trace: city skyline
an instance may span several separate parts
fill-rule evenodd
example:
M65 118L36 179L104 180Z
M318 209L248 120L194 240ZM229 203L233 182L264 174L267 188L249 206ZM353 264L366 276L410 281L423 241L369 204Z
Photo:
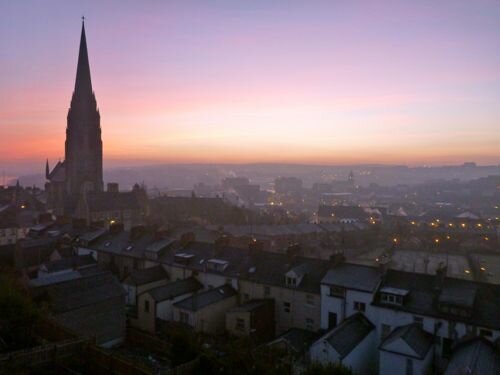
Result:
M483 164L500 164L500 134L496 120L500 114L500 45L495 38L499 30L500 5L490 2L450 2L446 4L349 4L318 2L311 6L293 2L257 2L252 4L180 2L166 4L150 3L146 7L127 3L119 9L114 1L98 8L95 2L67 4L53 1L41 10L31 2L3 4L0 40L3 48L0 69L8 73L0 79L0 127L3 137L0 159L9 160L12 165L36 166L47 157L53 162L62 157L67 107L74 83L80 27L77 16L85 13L88 45L94 90L101 110L105 161L108 166L144 163L229 163L278 162L313 164L386 163L391 164L457 164L471 160Z

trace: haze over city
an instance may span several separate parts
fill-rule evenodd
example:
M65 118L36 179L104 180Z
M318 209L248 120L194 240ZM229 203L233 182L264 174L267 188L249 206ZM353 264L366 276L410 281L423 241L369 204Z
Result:
M500 115L500 4L494 1L402 2L263 1L245 2L222 1L214 2L178 1L173 2L93 1L83 2L49 1L38 7L36 1L3 2L0 11L0 97L1 167L11 173L40 171L46 157L52 163L64 158L64 141L68 103L74 84L79 35L79 17L85 15L93 86L102 115L105 167L165 163L267 163L338 164L373 163L421 165L461 164L466 161L492 165L500 164L500 136L498 119Z
M343 1L249 0L187 1L134 1L0 0L0 374L161 375L418 375L500 375L500 1Z

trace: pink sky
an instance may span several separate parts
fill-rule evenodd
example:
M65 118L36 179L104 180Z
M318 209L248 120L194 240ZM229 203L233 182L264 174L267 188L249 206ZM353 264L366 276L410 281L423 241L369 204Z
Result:
M81 15L85 13L88 45L93 84L101 114L106 165L146 162L256 162L446 164L473 160L482 164L500 164L500 3L495 1L404 2L356 1L177 1L162 2L102 1L3 2L0 9L0 161L4 169L12 164L32 165L64 157L64 141L67 111L75 78Z

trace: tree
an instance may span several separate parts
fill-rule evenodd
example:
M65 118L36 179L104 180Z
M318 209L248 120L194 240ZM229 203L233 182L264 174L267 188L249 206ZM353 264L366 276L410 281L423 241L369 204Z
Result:
M35 343L32 332L35 323L40 316L40 312L33 302L30 296L19 284L15 276L10 270L2 269L0 272L0 341L2 349L8 351L22 349L31 346Z

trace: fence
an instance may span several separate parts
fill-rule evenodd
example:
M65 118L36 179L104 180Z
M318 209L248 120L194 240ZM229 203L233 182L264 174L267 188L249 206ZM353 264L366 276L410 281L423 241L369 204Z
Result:
M152 371L148 368L142 367L123 358L115 355L94 345L88 346L86 361L91 373L104 374L142 375L151 375Z
M23 366L28 364L34 367L40 365L51 363L55 363L59 360L81 353L88 344L89 340L87 339L69 339L55 344L44 345L29 349L10 352L0 355L0 368Z

